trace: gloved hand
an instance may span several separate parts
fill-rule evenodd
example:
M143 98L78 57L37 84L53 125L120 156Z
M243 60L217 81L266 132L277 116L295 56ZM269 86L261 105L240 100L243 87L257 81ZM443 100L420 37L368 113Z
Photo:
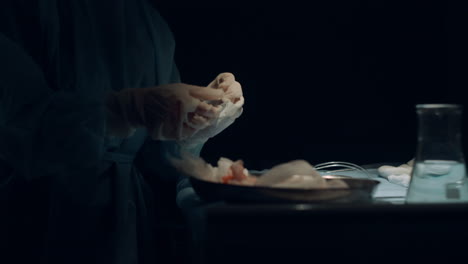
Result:
M188 138L198 131L211 125L218 117L221 111L221 106L217 106L207 103L212 101L216 102L221 100L225 94L224 89L215 89L211 87L203 87L179 83L147 88L131 89L125 89L118 92L111 93L108 97L107 105L108 111L108 126L109 134L121 137L129 137L135 129L139 127L146 127L152 139L159 140L183 140Z
M187 144L197 144L206 142L210 138L215 136L231 125L243 112L244 99L242 89L240 83L236 81L234 75L231 73L220 73L208 86L208 88L218 89L224 91L224 96L218 101L211 101L210 103L216 106L221 106L222 110L218 117L208 126L195 132L192 137L187 139Z
M235 80L235 76L231 73L220 73L208 86L209 88L220 89L222 89L225 93L225 94L223 99L228 100L229 100L233 103L237 103L240 100L244 101L242 89L240 83Z

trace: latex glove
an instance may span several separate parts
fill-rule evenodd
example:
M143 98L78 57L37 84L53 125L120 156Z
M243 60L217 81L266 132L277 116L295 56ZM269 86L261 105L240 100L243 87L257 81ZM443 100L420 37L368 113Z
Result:
M222 106L214 106L206 102L221 100L225 94L223 89L215 89L208 87L203 87L179 83L146 88L132 89L126 89L113 93L109 95L107 104L109 112L108 123L110 134L122 137L128 137L137 127L146 127L152 139L157 140L183 140L193 136L196 132L209 126L217 119L222 109Z
M217 76L208 86L210 88L218 89L222 89L225 93L224 97L222 98L225 100L229 100L233 103L237 103L240 100L244 100L243 95L242 89L240 83L235 80L235 76L231 73L225 72L227 73L222 73Z
M210 88L224 91L224 96L219 101L210 101L211 104L222 107L222 110L217 119L208 126L194 133L192 137L188 138L188 142L194 144L207 142L206 141L210 138L215 136L231 125L243 112L244 99L241 84L235 80L235 76L231 73L220 73L207 87Z

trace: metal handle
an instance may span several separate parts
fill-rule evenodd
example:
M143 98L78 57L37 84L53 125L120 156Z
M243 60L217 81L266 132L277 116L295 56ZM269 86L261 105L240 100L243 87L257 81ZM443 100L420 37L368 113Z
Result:
M329 162L321 163L313 166L318 170L322 170L327 168L342 167L346 168L347 169L335 170L331 170L325 171L326 173L333 172L347 171L356 170L364 172L367 176L368 178L372 178L371 177L367 170L360 166L356 164L348 162L338 161L331 161Z

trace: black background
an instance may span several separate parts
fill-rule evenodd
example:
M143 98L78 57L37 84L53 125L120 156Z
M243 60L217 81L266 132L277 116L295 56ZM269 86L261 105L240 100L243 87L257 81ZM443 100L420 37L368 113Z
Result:
M440 1L402 2L376 0L372 1L320 1L299 5L292 2L284 2L280 5L244 4L187 6L174 3L156 3L157 8L170 26L176 39L176 60L184 83L207 85L219 72L232 72L243 87L245 99L244 113L233 125L207 143L201 155L212 163L222 156L234 159L243 159L248 168L261 169L292 159L305 159L314 164L325 161L340 160L362 164L393 161L404 162L412 158L416 150L417 121L414 105L420 103L458 103L466 105L467 43L464 38L468 31L466 13L466 8L453 2ZM468 140L465 114L463 118L463 142Z

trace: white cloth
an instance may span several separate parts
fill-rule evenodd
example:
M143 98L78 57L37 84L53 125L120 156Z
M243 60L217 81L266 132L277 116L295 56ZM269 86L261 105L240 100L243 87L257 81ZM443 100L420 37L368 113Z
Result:
M266 187L289 188L311 189L334 188L349 188L345 182L338 179L328 180L322 177L320 173L310 164L304 160L294 160L289 162L277 165L257 177L248 177L249 173L247 169L242 167L244 171L245 178L241 179L242 182L235 183L247 186L259 186ZM202 180L209 181L221 184L223 176L228 175L228 171L232 169L233 161L227 158L221 157L218 161L216 168L205 162L202 158L189 155L185 155L180 159L173 159L172 164L180 171L184 174L189 175Z
M378 173L380 176L385 178L390 182L407 187L408 187L411 179L411 174L413 166L414 161L413 159L408 162L404 164L402 164L396 167L397 166L384 165L379 167L378 169Z

